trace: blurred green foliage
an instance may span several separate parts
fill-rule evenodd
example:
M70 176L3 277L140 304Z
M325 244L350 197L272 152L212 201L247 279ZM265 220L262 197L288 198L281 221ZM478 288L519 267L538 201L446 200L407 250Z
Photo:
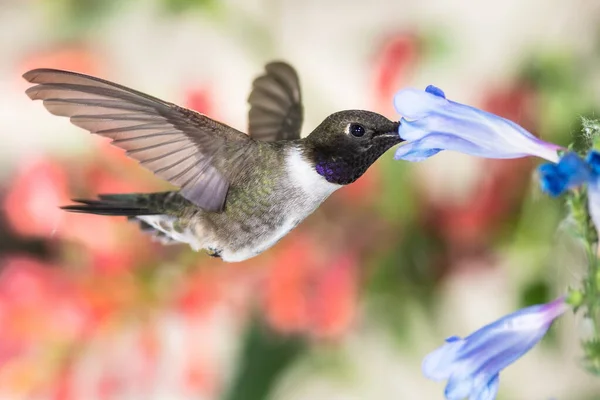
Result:
M307 348L307 339L300 336L283 336L270 331L268 326L264 324L262 318L257 314L249 323L243 339L237 365L236 372L231 385L223 397L224 400L259 400L268 398L278 379L284 374L286 370Z
M54 0L51 2L42 2L46 15L47 24L53 28L49 30L58 40L78 40L82 39L81 35L85 35L93 29L121 3L117 0Z
M163 3L167 10L174 13L181 13L187 11L191 9L211 9L215 8L219 4L218 0L164 0Z
M579 142L582 138L581 134L580 116L593 115L595 108L590 85L587 84L587 80L590 76L589 64L581 61L575 54L567 52L542 52L536 51L530 59L524 62L521 75L526 80L532 83L540 94L539 115L540 132L544 138L547 138L565 147L574 142L577 149L585 144Z

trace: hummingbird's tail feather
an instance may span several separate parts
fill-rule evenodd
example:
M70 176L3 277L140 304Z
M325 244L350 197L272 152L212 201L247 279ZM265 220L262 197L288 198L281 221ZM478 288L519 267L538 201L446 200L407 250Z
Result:
M196 230L190 222L190 207L193 212L200 212L195 206L175 191L149 193L105 194L98 195L98 199L73 199L77 204L60 207L69 212L83 213L110 216L125 216L130 221L138 224L141 230L152 235L153 239L165 244L178 243L188 243L195 250L203 249L203 244L199 241Z
M83 213L110 216L126 216L130 217L144 215L155 215L161 213L154 212L144 208L128 206L116 203L116 204L99 200L72 199L80 204L64 206L60 208L68 212Z
M162 212L154 210L150 207L148 201L139 201L147 195L127 194L118 194L116 195L99 195L99 200L81 199L73 199L73 201L80 204L69 205L61 207L64 211L79 213L84 213L109 216L125 216L130 217L154 215L162 214Z

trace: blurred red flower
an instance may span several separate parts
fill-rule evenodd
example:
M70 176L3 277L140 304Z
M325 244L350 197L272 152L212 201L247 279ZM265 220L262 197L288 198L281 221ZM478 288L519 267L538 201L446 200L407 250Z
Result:
M306 289L310 283L312 272L316 266L316 262L311 244L308 239L301 236L295 235L295 240L284 248L280 249L270 269L265 288L265 305L267 319L273 327L283 332L288 333L301 331L307 328L310 322L308 313Z
M273 261L266 283L264 302L267 321L276 329L285 333L306 333L319 338L336 338L343 334L352 322L357 300L357 272L354 259L349 255L329 255L320 253L321 249L307 238L295 234L280 251Z
M329 261L328 266L321 270L316 276L312 294L308 299L308 307L312 332L318 337L327 338L334 338L342 336L352 324L356 308L358 294L357 269L356 260L351 256L346 254L337 256Z
M223 286L226 281L224 278L222 271L218 271L222 266L215 266L216 269L205 269L189 277L185 281L176 294L177 296L175 303L177 309L185 315L195 317L199 314L204 313L213 308L217 303L221 301L223 294Z
M412 75L418 63L419 57L419 48L418 39L414 34L406 33L399 33L387 37L384 41L378 52L375 56L374 63L373 83L374 91L375 109L382 113L392 115L396 115L392 100L395 93L412 79Z
M188 90L185 95L185 99L184 103L185 107L209 116L214 119L218 117L214 113L215 111L211 91L208 87L196 87Z

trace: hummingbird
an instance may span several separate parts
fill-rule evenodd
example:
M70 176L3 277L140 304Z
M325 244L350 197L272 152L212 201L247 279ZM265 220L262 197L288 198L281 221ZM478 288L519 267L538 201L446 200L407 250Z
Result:
M112 139L111 143L159 177L174 185L178 190L154 193L100 194L97 199L72 199L76 204L61 207L66 211L111 216L126 216L163 243L186 243L196 251L203 250L227 262L238 262L254 257L272 246L308 216L336 190L357 180L386 151L403 140L398 135L399 124L376 113L360 110L348 110L331 114L306 137L301 139L303 108L299 79L294 67L284 62L270 62L262 74L254 80L249 100L248 135L200 113L106 80L74 72L54 69L35 69L25 73L23 78L35 85L25 91L32 100L42 100L49 113L70 118L71 123L92 133Z

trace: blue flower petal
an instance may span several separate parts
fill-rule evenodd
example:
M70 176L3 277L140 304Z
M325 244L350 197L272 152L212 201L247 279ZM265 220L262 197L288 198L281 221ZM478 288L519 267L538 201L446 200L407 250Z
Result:
M473 368L472 364L470 359L464 359L455 365L456 370L450 376L444 390L444 394L448 400L462 400L472 394L476 383L472 376L469 373Z
M596 176L600 176L600 153L594 150L593 150L588 153L586 160L592 171Z
M448 399L458 398L462 399L478 391L490 381L493 377L499 373L501 369L496 369L495 365L489 365L498 354L503 354L507 348L505 338L495 338L493 332L484 332L487 337L487 341L482 348L473 347L471 343L464 339L465 343L460 349L459 353L456 357L457 360L454 365L454 369L449 379L445 392ZM513 339L513 345L515 345L515 340Z
M413 162L419 162L424 160L439 153L443 149L419 148L419 143L413 142L399 147L396 152L394 158L397 160L403 160Z
M564 155L559 162L558 165L562 173L569 177L569 181L568 183L570 187L577 186L581 185L587 181L591 178L590 170L585 162L575 153L569 152Z
M555 197L560 195L567 190L568 177L563 174L561 174L557 164L547 163L539 166L538 171L540 178L540 184L542 191L543 191Z
M425 91L428 93L430 93L439 97L446 98L445 93L439 88L433 85L430 85L426 87Z
M467 397L472 393L473 389L473 379L467 374L461 373L462 371L452 374L449 379L445 389L445 397L449 400L461 400Z
M454 365L457 360L457 356L461 347L464 343L459 337L452 337L447 343L431 353L423 360L422 367L422 373L428 378L437 381L448 379L453 371L455 367Z
M576 153L568 152L560 160L558 164L543 164L538 169L540 176L540 182L542 190L553 196L558 196L567 190L581 185L590 180L592 176L592 172L586 163Z
M499 387L499 374L496 374L482 389L476 392L473 392L469 398L469 400L495 400Z
M412 88L408 88L402 90L395 95L394 100L394 106L398 113L407 120L416 120L425 117L436 110L447 106L450 103L443 97L420 90Z
M476 155L485 152L472 143L459 137L442 133L432 133L425 136L420 139L406 142L397 148L394 158L397 160L403 160L415 162L424 160L438 153L444 149L464 152ZM413 132L420 132L419 122L411 122L405 121L399 129L400 137L404 139L413 136Z
M424 139L428 134L427 130L423 130L422 124L417 121L411 121L401 118L398 130L399 137L405 141L405 144L408 144L413 141L420 140Z

